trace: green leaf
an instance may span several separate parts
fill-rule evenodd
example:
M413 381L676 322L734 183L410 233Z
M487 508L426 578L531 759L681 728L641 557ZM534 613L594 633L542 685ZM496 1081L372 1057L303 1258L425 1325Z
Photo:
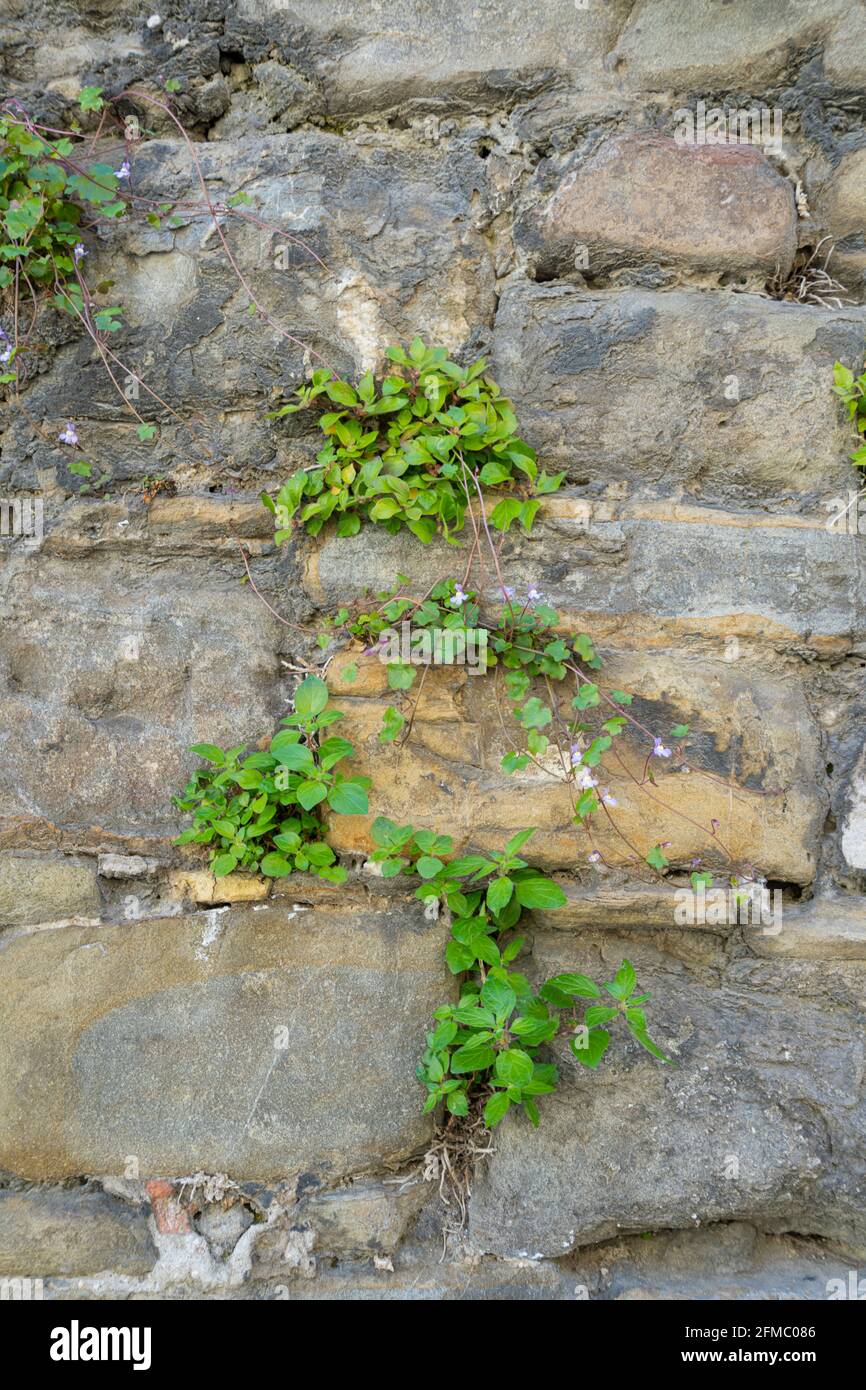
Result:
M293 867L289 860L277 853L269 853L261 860L260 871L263 875L270 877L283 877L292 873Z
M582 1031L571 1039L570 1046L575 1057L585 1066L591 1069L597 1068L610 1043L611 1034L602 1028L597 1028L590 1031Z
M485 1126L492 1129L500 1123L508 1111L511 1103L506 1091L496 1091L486 1102L483 1113Z
M423 879L428 880L436 876L444 866L443 861L434 856L422 855L417 861L415 867L417 872Z
M505 907L510 900L514 891L514 885L509 877L498 877L491 880L488 886L486 896L486 902L490 911L497 915Z
M497 1017L507 1017L514 1010L517 1000L516 994L509 984L490 975L482 987L480 995L483 1004L493 1010Z
M80 108L84 111L91 111L98 112L103 108L104 102L101 95L102 91L102 87L89 86L82 89L79 93L78 101Z
M303 680L296 690L294 700L295 712L304 722L308 722L323 711L328 701L328 691L325 682L318 677L310 675Z
M297 771L304 771L312 769L314 761L311 750L305 745L297 741L297 735L290 730L282 730L272 739L269 748L271 755L281 764L290 770Z
M405 690L410 688L414 682L417 674L416 669L412 666L401 663L389 663L387 667L388 684L390 689Z
M451 973L458 974L470 969L475 963L476 958L474 950L463 943L451 940L446 947L446 962Z
M512 1086L521 1087L531 1081L535 1064L527 1053L519 1049L510 1048L497 1054L494 1070L496 1079Z
M584 1022L590 1029L611 1021L619 1015L619 1009L606 1005L591 1005L585 1010Z
M550 982L564 993L574 997L589 998L601 998L601 992L597 984L585 975L574 973L565 973L554 977Z
M214 859L211 865L211 870L215 877L224 877L231 873L236 867L238 862L236 856L230 853L226 853L218 856Z
M629 1025L629 1030L642 1047L658 1059L667 1063L671 1063L671 1059L664 1053L650 1037L645 1028L642 1028Z
M225 756L223 752L218 746L207 743L202 743L190 746L189 751L219 767L224 766L225 760Z
M368 810L368 795L364 787L350 780L342 782L331 788L327 795L328 803L334 811L343 814L366 814ZM305 804L302 799L301 804Z
M485 1070L493 1065L496 1055L492 1046L488 1043L468 1043L452 1053L450 1065L451 1074L457 1074Z
M615 997L624 1001L634 992L637 982L635 969L628 960L624 959L613 980L605 985L606 990Z
M654 869L660 871L669 866L669 861L666 857L660 845L655 845L648 853L646 857L646 862Z
M305 810L310 810L324 800L329 791L323 782L311 780L305 780L299 784L296 790L298 801Z
M515 889L517 899L521 906L526 908L557 909L567 904L567 898L564 892L553 880L539 876L525 879L516 884Z

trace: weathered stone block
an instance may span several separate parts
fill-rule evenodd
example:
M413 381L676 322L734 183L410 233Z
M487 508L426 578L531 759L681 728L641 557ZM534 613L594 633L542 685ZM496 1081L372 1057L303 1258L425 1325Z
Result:
M422 904L404 899L377 911L343 886L327 907L258 906L98 929L69 928L10 940L0 951L0 1167L31 1179L125 1170L129 1156L136 1156L141 1176L218 1172L265 1180L308 1170L336 1178L410 1153L431 1131L414 1069L432 1010L453 988L444 961L445 927L426 920Z
M85 827L97 822L125 832L177 833L171 796L182 789L197 760L185 750L202 739L230 746L271 734L280 709L279 625L253 593L240 586L235 564L227 574L179 560L170 570L126 564L116 552L111 557L65 561L55 557L33 557L6 589L0 719L3 728L0 816L42 815L55 823Z
M4 853L0 855L0 926L55 922L72 917L98 917L100 913L100 897L97 885L95 860L65 858L57 856Z
M689 145L652 131L611 137L585 158L572 158L561 171L551 196L524 217L517 236L537 270L547 277L578 268L594 281L618 266L654 262L715 274L789 272L796 247L797 222L792 185L773 169L758 149L750 145Z
M102 1192L82 1189L36 1189L0 1191L0 1276L23 1276L33 1278L53 1276L86 1276L109 1270L118 1275L143 1275L156 1263L157 1253L150 1236L146 1209L115 1200Z
M643 724L664 734L677 722L691 725L687 770L655 771L657 786L638 788L650 747L623 735L616 746L622 760L605 763L605 778L618 801L613 815L625 841L603 821L594 827L594 842L610 864L627 864L632 854L628 840L646 853L657 841L669 841L669 862L687 868L696 855L721 867L723 862L708 829L717 820L719 837L739 863L753 864L767 877L806 884L813 879L826 800L816 786L821 767L819 735L801 691L782 682L725 664L680 655L617 652L606 656L605 681L639 695L632 708ZM457 844L499 849L516 830L535 825L531 858L552 867L584 870L592 844L572 823L573 809L567 792L555 773L562 768L554 747L535 765L511 776L501 770L502 757L521 743L511 732L513 716L497 672L473 678L461 673L459 686L451 688L452 708L439 697L453 670L434 667L421 692L411 738L403 747L378 743L378 732L385 707L394 703L394 691L378 699L339 698L346 717L340 728L357 747L356 768L375 776L376 813L454 835ZM368 846L371 817L332 817L331 842L345 850ZM761 711L773 708L774 722L766 723ZM385 670L375 658L366 659L383 674Z
M538 449L548 470L565 469L570 479L610 481L624 479L643 489L658 486L692 488L706 499L839 491L850 484L850 432L831 390L833 362L861 360L866 311L854 308L831 312L815 307L779 303L750 295L711 295L681 290L661 295L639 290L593 295L570 286L515 283L504 292L496 322L494 361L501 387L513 400L526 438Z
M530 538L514 527L502 544L502 561L510 583L521 596L533 586L542 591L571 630L586 629L597 642L651 647L699 640L713 657L739 661L740 648L729 639L770 644L803 644L823 654L844 653L866 633L866 560L858 537L843 529L828 529L828 521L845 507L846 495L826 499L823 514L769 516L656 501L619 503L561 493L544 499ZM332 610L380 585L385 575L408 574L420 594L445 575L463 570L460 553L435 540L420 553L409 537L367 527L357 537L338 539L329 534L307 557L304 583L312 600ZM503 597L489 565L479 587L491 611L498 611Z
M859 1083L864 1054L862 1037L866 966L829 967L810 962L736 960L722 975L696 973L631 937L621 941L552 935L536 937L532 967L541 979L565 969L611 972L624 954L635 964L641 986L650 994L651 1032L676 1061L672 1068L655 1062L631 1039L617 1034L598 1072L582 1070L564 1044L555 1047L564 1085L543 1109L540 1131L509 1117L497 1135L496 1151L473 1184L471 1236L479 1249L510 1255L555 1255L623 1232L686 1227L715 1220L749 1220L763 1229L818 1234L862 1247L866 1245L864 1140L866 1119Z

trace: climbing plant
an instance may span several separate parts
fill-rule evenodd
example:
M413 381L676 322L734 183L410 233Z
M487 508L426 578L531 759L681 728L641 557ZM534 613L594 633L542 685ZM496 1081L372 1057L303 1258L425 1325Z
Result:
M570 633L548 598L536 586L518 594L502 573L502 543L513 523L530 533L542 496L558 489L563 476L539 472L534 452L517 434L516 414L481 360L466 369L417 337L408 349L388 348L388 375L366 374L353 384L320 367L271 420L310 410L326 440L313 465L298 470L265 504L273 515L278 544L300 529L314 536L332 519L340 539L357 535L366 523L409 532L426 545L438 533L453 546L470 525L463 575L445 575L418 597L404 574L373 600L342 607L326 619L317 642L326 653L344 638L385 662L394 703L386 709L378 737L383 745L410 738L424 679L434 663L447 664L475 638L479 669L495 680L508 708L511 748L502 759L502 771L517 777L531 765L568 789L576 833L589 837L589 861L602 862L592 831L598 819L627 846L627 861L661 884L669 867L664 840L639 851L616 821L611 773L658 803L653 762L684 768L689 726L676 725L663 736L649 729L632 713L633 695L601 681L602 660L588 633ZM587 1068L597 1068L618 1025L662 1063L670 1060L651 1038L634 969L626 959L607 983L569 971L535 986L515 965L526 946L520 928L525 911L560 909L567 901L561 887L520 855L536 831L523 829L500 851L453 855L453 836L377 817L372 821L373 861L386 879L402 873L420 879L415 896L440 903L450 915L447 967L460 981L459 1000L437 1008L418 1069L429 1111L442 1105L453 1119L479 1116L490 1129L516 1106L537 1126L539 1097L555 1090L559 1074L540 1049L565 1034L574 1057ZM267 753L195 747L216 766L195 774L178 806L194 814L197 824L180 839L210 844L215 872L248 867L270 875L305 866L337 881L340 866L315 860L330 851L314 807L366 813L368 778L331 782L331 766L354 751L348 742L320 738L323 722L334 718L323 681L308 675L296 692L290 739L278 733ZM686 815L728 863L728 877L737 892L755 883L753 867L739 864L721 838L716 820L706 827ZM495 574L498 602L485 608L469 576L487 563ZM640 771L616 747L625 735L646 746ZM691 866L692 887L708 886L714 875L696 859ZM341 668L344 681L357 677L357 661ZM278 775L289 764L291 781L281 788ZM315 689L317 711L309 721L309 697Z

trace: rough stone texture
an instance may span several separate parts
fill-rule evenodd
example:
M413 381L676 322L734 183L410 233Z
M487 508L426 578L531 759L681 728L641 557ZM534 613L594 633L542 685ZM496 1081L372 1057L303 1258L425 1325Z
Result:
M836 359L859 360L866 316L853 308L828 317L808 307L772 303L750 295L712 295L681 291L660 295L638 290L594 296L570 286L515 283L503 296L497 317L494 356L503 388L515 400L528 440L543 452L549 467L566 470L570 479L624 480L639 489L683 487L706 499L836 491L851 480L843 465L845 429L826 384Z
M0 420L0 497L41 496L45 514L41 547L0 538L0 1166L0 1256L15 1273L46 1278L46 1298L473 1299L821 1298L863 1258L864 686L864 566L848 426L829 389L834 360L861 370L866 332L863 178L866 18L858 0L605 3L409 0L397 11L378 0L167 0L154 26L135 0L5 0L0 87L48 126L68 126L82 85L128 91L147 138L130 144L136 193L183 206L179 227L128 217L88 240L87 275L125 308L125 328L111 337L123 390L137 372L178 414L140 393L138 407L160 430L144 442L86 336L49 316L19 359L25 389ZM435 671L426 682L411 743L401 754L376 742L381 710L398 699L370 661L352 685L342 675L353 653L315 646L324 613L406 576L414 591L464 567L468 552L368 530L353 540L295 538L277 552L260 494L313 460L321 438L301 417L269 425L265 412L322 358L345 373L380 364L385 345L418 332L463 359L487 354L546 470L567 473L564 492L545 501L530 537L509 533L500 552L511 584L542 588L570 630L588 630L648 725L690 724L689 774L659 771L659 797L697 820L718 817L727 837L783 897L781 931L674 922L671 895L707 848L696 828L617 793L640 848L666 836L677 873L660 886L620 861L593 867L561 801L497 770L506 742L488 680ZM529 920L530 970L612 969L627 952L652 992L653 1028L678 1057L669 1072L621 1039L597 1075L567 1073L561 1098L544 1098L539 1134L509 1121L472 1189L471 1240L442 1251L442 1210L420 1160L430 1133L413 1070L431 1009L454 986L441 961L446 925L424 919L407 880L384 883L367 868L342 891L316 880L214 882L196 849L170 844L181 825L170 800L195 766L189 743L269 739L305 664L330 658L329 677L376 786L370 806L498 849L508 832L536 822L533 856L560 875L569 905ZM678 146L673 138L698 104L782 115L781 144ZM85 494L56 435L73 418L84 455L112 475L102 497ZM212 198L251 197L216 228L202 211L193 150ZM369 848L367 821L338 820L331 833L353 863ZM809 280L831 246L842 309ZM162 108L167 78L192 149ZM290 1023L289 1055L274 1054L273 1027ZM498 600L490 569L476 581L489 610ZM101 139L99 154L117 167L125 145ZM740 1178L724 1178L725 1154L740 1158Z
M672 263L714 273L790 271L796 247L796 218L793 189L754 147L746 145L705 146L681 144L666 136L651 134L617 136L601 144L588 158L572 160L561 172L554 192L540 203L535 186L528 195L535 208L524 223L524 237L537 274L567 273L576 267L594 281L619 264Z
M705 833L676 812L684 813L704 826L718 819L722 838L735 855L761 864L767 877L808 884L814 876L818 835L825 808L813 785L818 772L817 732L797 692L749 673L748 678L729 665L618 652L606 668L614 687L627 667L641 695L641 710L654 728L683 722L701 726L694 754L718 781L692 771L659 773L654 836L671 843L666 852L672 864L685 866L705 848ZM500 770L501 759L514 745L508 700L492 679L475 678L445 666L431 672L422 691L411 743L386 749L377 741L382 715L395 696L387 688L387 666L370 657L368 683L379 677L379 699L358 699L335 667L331 682L347 714L342 727L357 747L357 766L377 777L377 813L454 834L458 849L470 845L492 849L524 825L534 824L533 859L554 867L577 867L593 846L587 840L576 842L568 791L535 765L512 777ZM618 822L628 840L645 843L645 794L634 790L647 754L624 734L619 747L624 767L611 766L608 780L618 799ZM372 817L332 817L331 839L342 848L372 844L365 829ZM625 863L632 851L603 824L594 833L607 863ZM771 707L780 715L770 726L761 713ZM554 749L546 757L552 770L559 763Z
M866 1121L861 1094L866 965L849 965L844 971L813 963L733 961L719 977L687 966L643 943L581 936L579 953L558 934L536 937L533 970L541 977L590 964L610 967L627 953L653 1002L656 1036L677 1064L669 1069L656 1067L631 1039L616 1037L597 1075L580 1068L563 1044L555 1049L565 1084L545 1110L542 1128L536 1133L518 1118L503 1125L495 1153L474 1186L470 1235L479 1249L509 1256L549 1257L625 1232L727 1220L754 1221L764 1229L818 1234L866 1249L863 1203L866 1181L862 1155Z
M103 1192L80 1189L31 1189L20 1191L0 1191L0 1276L43 1278L50 1276L89 1276L106 1270L122 1275L142 1275L151 1268L157 1257L143 1209L112 1200Z
M122 1172L130 1155L137 1157L141 1175L232 1171L259 1180L314 1168L335 1177L409 1152L425 1140L431 1122L420 1114L413 1066L430 1012L449 992L442 928L425 920L422 905L411 901L382 913L336 892L330 908L243 908L121 927L69 928L13 940L2 949L0 1076L0 1166L40 1180L88 1172ZM20 1014L21 991L27 991L27 1011Z
M101 909L95 862L67 858L4 853L0 857L0 927L43 922L57 922L70 917L98 917Z

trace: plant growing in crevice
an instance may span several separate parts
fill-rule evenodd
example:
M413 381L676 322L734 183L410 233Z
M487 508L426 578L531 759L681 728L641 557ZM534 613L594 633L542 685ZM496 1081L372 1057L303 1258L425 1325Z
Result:
M210 764L194 773L182 795L174 798L175 807L192 816L194 824L175 840L176 845L194 843L209 846L211 871L219 878L240 869L278 879L296 871L310 871L331 882L345 882L347 873L326 841L322 811L325 806L335 813L362 814L367 811L369 778L346 775L335 769L354 752L352 744L336 735L321 738L322 732L344 716L330 705L326 684L317 676L308 676L295 692L294 713L280 721L284 727L270 741L268 749L246 753L243 745L225 751L210 743L195 744L190 750Z
M843 402L857 437L859 447L850 455L851 463L858 467L866 467L866 370L856 377L854 373L837 360L834 367L834 382L833 391Z
M448 968L461 980L459 1002L439 1007L416 1073L428 1090L424 1109L429 1112L442 1103L451 1115L464 1118L481 1101L485 1126L493 1129L513 1107L520 1107L535 1127L539 1124L538 1097L555 1091L559 1078L556 1066L540 1057L540 1048L567 1031L571 1052L585 1067L596 1069L611 1042L609 1023L620 1020L640 1045L661 1061L670 1061L649 1035L643 1006L649 997L638 993L634 968L624 959L613 980L600 986L583 974L563 973L549 979L537 991L524 974L510 967L524 947L524 938L516 932L525 910L561 908L568 901L559 885L519 856L534 830L525 829L511 838L503 851L446 858L453 849L451 838L379 817L373 822L372 835L378 847L372 857L386 878L402 872L416 873L422 881L415 894L423 900L439 899L451 913L451 939L446 949ZM585 1011L582 1021L577 1018L578 1000Z
M314 466L297 471L272 499L266 492L261 499L275 515L277 542L289 539L295 521L313 536L334 516L339 537L356 535L365 519L394 533L405 527L426 544L440 531L448 539L463 529L467 506L474 503L476 487L508 490L492 512L491 523L504 531L517 519L530 532L538 506L537 496L557 490L564 475L539 474L534 450L517 435L517 420L511 405L486 371L483 357L466 369L448 358L445 347L428 347L417 337L407 351L396 345L386 350L393 369L379 382L369 371L354 385L324 368L313 372L311 382L295 391L296 399L273 410L268 417L275 420L300 411L315 410L327 441Z

